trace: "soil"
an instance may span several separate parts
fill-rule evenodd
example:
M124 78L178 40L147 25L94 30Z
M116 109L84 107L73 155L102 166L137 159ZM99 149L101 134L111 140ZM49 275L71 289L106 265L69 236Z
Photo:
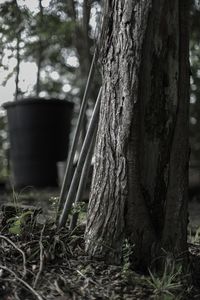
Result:
M200 299L200 241L197 230L200 225L200 221L196 213L200 207L190 205L190 215L194 214L196 216L195 223L190 217L189 244L190 260L191 264L188 273L184 275L174 268L169 270L169 274L163 274L159 280L156 276L148 274L144 275L138 274L131 269L126 255L122 266L106 265L104 262L92 260L87 256L84 250L84 232L85 226L83 215L80 219L79 223L73 232L69 232L67 228L57 231L54 223L53 202L44 204L42 209L38 202L36 206L35 197L28 197L24 197L22 202L16 204L8 203L2 205L0 223L0 300L30 300L35 299L42 300L66 300L71 299L76 300L110 299L114 300L121 299L129 300L158 299L164 300L175 299ZM41 197L47 199L51 193L45 193ZM47 214L46 206L50 207ZM4 199L9 199L6 194Z

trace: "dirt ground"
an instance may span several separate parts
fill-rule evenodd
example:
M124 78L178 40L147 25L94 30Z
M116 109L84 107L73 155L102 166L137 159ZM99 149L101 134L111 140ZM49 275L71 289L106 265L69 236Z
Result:
M128 249L124 248L124 261L121 266L107 265L103 262L91 260L84 252L84 222L81 221L74 231L70 233L67 228L57 232L52 219L53 215L48 203L49 196L53 194L50 207L54 205L53 200L56 196L56 192L46 192L22 197L17 196L15 205L9 205L10 200L6 196L2 197L2 204L0 220L1 224L0 229L0 300L30 300L35 299L42 300L66 300L70 299L77 300L110 299L114 300L121 299L129 300L158 299L164 300L177 299L200 299L200 240L198 230L200 226L200 203L194 202L189 203L190 219L190 224L188 233L190 254L190 271L184 274L174 265L168 266L160 278L151 273L144 275L138 274L131 270L128 255Z

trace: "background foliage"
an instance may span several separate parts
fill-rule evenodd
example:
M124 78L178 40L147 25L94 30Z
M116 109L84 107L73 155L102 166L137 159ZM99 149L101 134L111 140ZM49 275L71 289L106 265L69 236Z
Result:
M50 0L49 5L43 7L43 0L38 0L38 10L32 11L20 1L14 0L9 0L0 5L0 70L4 69L6 75L4 82L6 84L10 77L14 75L16 79L16 99L22 96L34 96L38 94L42 96L67 98L76 103L75 110L78 112L86 81L99 30L101 17L101 0ZM200 8L199 1L191 0L191 34L190 47L191 79L190 122L191 161L198 165L200 160L200 58ZM32 91L25 91L20 89L19 81L20 77L20 66L24 62L33 62L37 65L39 84L36 83ZM99 74L96 72L93 88L90 95L89 105L92 106L97 94L101 79ZM15 64L10 72L8 72L8 62L15 59Z
M1 39L0 43L1 53L0 66L7 70L8 68L8 60L15 59L16 61L15 66L5 79L5 83L14 74L16 77L16 89L17 97L22 95L29 96L26 91L21 91L19 86L20 66L23 61L35 62L38 70L37 78L40 81L36 83L31 96L35 95L55 97L67 97L76 102L81 98L87 77L91 61L95 46L95 40L97 36L97 28L98 20L101 9L98 0L86 0L82 1L68 0L50 0L48 6L43 6L43 0L38 0L38 10L31 11L25 4L23 6L22 1L12 0L6 1L0 7L0 35Z

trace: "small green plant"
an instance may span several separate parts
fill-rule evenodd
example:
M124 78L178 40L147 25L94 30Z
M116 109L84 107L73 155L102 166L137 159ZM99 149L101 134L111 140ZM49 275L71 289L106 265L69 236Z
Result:
M26 211L19 214L7 220L7 222L9 226L9 232L13 234L20 235L22 233L23 227L26 223L28 217L33 215L33 211Z
M28 189L30 188L28 187L26 187L19 192L19 193L15 191L14 186L12 189L12 199L14 206L14 211L11 217L7 219L8 229L10 233L18 235L22 234L23 229L28 219L33 216L34 212L33 210L29 209L25 211L20 208L20 202L22 197L22 193Z
M73 205L70 211L70 215L76 215L79 217L77 217L79 221L79 223L84 223L86 220L87 205L86 203L81 201L82 202L79 202Z
M131 275L132 271L131 270L131 265L130 258L133 253L133 248L135 247L131 245L127 239L125 239L124 242L122 251L123 255L123 264L122 275L128 279L129 275Z
M195 234L192 233L190 229L189 238L188 236L189 242L191 242L193 244L198 244L199 246L200 242L200 227L196 229Z
M79 213L85 213L86 211L86 203L84 202L79 202L75 205L73 205L73 208L72 208L70 213L72 214Z
M178 291L180 293L182 286L181 279L180 281L180 276L182 272L182 267L174 263L176 262L171 262L166 261L164 268L163 274L160 275L154 274L149 270L149 272L150 278L146 278L147 282L153 290L154 296L155 294L155 299L169 300L176 299L180 299L177 295Z

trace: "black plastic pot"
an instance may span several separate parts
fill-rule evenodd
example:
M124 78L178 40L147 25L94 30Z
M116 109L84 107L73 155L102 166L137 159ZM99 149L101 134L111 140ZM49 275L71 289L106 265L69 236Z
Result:
M33 186L37 187L58 186L57 162L66 160L68 151L69 135L73 104L65 100L51 99L41 99L30 98L13 102L8 102L3 105L7 112L8 122L8 128L10 143L10 158L13 175L13 183L15 187Z

